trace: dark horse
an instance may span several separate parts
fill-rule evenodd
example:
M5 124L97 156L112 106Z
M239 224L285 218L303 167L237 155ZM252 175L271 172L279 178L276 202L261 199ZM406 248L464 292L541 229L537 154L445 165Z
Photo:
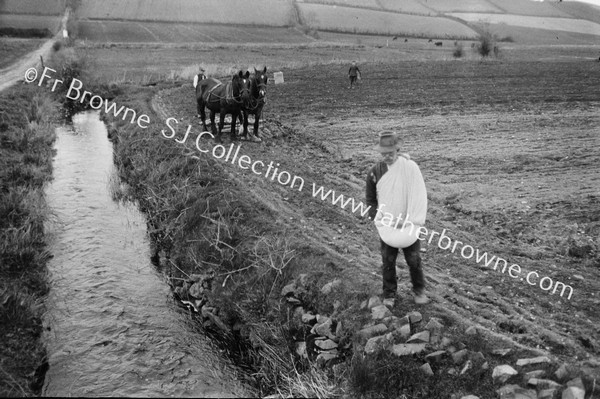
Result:
M231 139L235 141L236 137L235 129L236 125L236 120L241 117L241 111L243 106L248 104L250 99L250 83L248 70L244 75L240 69L239 74L233 75L231 82L225 84L214 78L210 78L201 80L196 87L197 110L202 122L203 130L208 131L205 122L206 117L205 112L205 107L210 110L210 119L212 132L217 141L221 141L221 136L226 114L231 114ZM216 130L215 121L215 113L218 112L220 117L218 131Z
M261 72L254 68L254 73L251 78L250 97L248 104L242 108L243 114L243 131L242 136L248 138L248 114L254 114L254 128L253 133L257 141L261 141L259 134L259 123L263 108L266 102L266 88L268 79L266 66ZM240 116L240 123L242 123L241 114Z

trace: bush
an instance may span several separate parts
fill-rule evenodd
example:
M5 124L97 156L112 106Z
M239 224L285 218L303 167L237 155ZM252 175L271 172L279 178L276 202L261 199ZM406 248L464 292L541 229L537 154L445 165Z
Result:
M456 58L461 58L464 54L464 50L463 45L462 43L458 43L455 47L455 48L453 52L453 56Z
M477 52L483 57L489 57L493 50L495 55L498 50L494 50L495 46L495 38L491 33L486 31L480 35L478 39L479 43L477 47Z

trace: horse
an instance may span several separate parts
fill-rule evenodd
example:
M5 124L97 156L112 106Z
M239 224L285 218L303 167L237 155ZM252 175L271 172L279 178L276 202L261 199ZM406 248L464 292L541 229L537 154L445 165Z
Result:
M211 130L217 141L220 142L226 114L231 114L231 139L236 141L236 120L240 117L242 107L248 104L250 97L250 91L249 70L245 74L240 70L237 74L233 75L231 82L224 84L220 81L213 78L209 78L201 80L196 87L196 98L198 115L201 119L204 131L208 131L205 122L206 117L205 112L205 107L210 110ZM219 124L217 133L215 122L215 113L218 112L220 117Z
M240 124L243 124L243 131L242 136L248 138L248 114L254 114L254 128L253 133L256 138L256 141L261 141L259 134L259 123L263 108L266 102L266 88L268 79L267 72L267 67L265 66L263 70L259 71L254 67L254 73L251 78L250 93L250 99L247 106L242 108L243 114L243 122L240 114Z

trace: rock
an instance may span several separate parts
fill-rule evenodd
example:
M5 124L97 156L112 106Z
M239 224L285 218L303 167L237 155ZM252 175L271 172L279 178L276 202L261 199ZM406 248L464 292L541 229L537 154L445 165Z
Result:
M367 309L368 302L366 300L362 302L361 301L360 309L362 310Z
M464 366L460 373L460 375L464 375L466 372L472 368L472 364L471 360L467 360L467 361Z
M492 351L492 354L498 355L503 357L507 355L507 354L511 352L511 349L509 348L505 349L496 349Z
M338 345L337 343L330 339L320 340L316 339L318 340L315 340L315 345L319 348L323 350L328 350L337 349Z
M458 374L458 371L454 368L449 368L447 371L447 373L454 376Z
M473 326L469 326L465 331L465 334L470 336L475 335L478 333L477 328Z
M415 334L410 337L407 341L407 343L429 343L430 335L429 331L425 330Z
M337 358L338 357L338 353L334 353L323 352L319 353L316 359L317 364L323 366L326 362Z
M482 352L474 352L476 353L471 353L469 358L470 358L471 361L475 363L477 362L481 362L485 361L485 358Z
M579 377L578 377L567 382L567 387L576 387L581 389L585 391L585 388L582 379Z
M422 322L422 316L420 312L415 311L410 313L406 315L408 316L411 324L415 324L420 322L421 320Z
M302 306L298 306L293 310L293 314L292 317L297 320L302 320L302 318L305 313L304 309Z
M452 340L451 339L447 337L443 337L441 341L440 346L442 348L446 348L452 344Z
M561 399L584 399L585 397L585 391L577 387L571 386L564 390L562 393Z
M557 394L558 390L556 389L543 389L545 390L540 390L538 393L538 399L555 399L556 396L557 398Z
M488 370L489 368L489 364L487 361L483 363L481 367L482 370Z
M548 379L544 379L532 378L527 381L528 385L534 386L538 389L558 388L562 386L561 384L557 383L554 381Z
M332 321L330 318L326 318L323 322L316 324L312 327L311 332L320 336L325 336L329 338L335 338L335 337L331 329L332 327Z
M519 367L535 364L547 363L547 364L551 363L551 361L548 357L544 356L540 356L540 357L524 359L518 359L516 365Z
M376 296L372 296L374 297L369 298L367 308L370 309L382 305L382 302L380 298Z
M334 290L340 286L341 286L341 280L339 279L335 279L335 280L326 284L322 287L321 292L324 295L328 295Z
M357 332L357 335L363 339L368 339L374 336L383 334L388 331L387 330L387 326L385 324L381 323L376 325L368 327L362 329Z
M294 305L300 305L303 303L300 300L291 296L287 296L289 297L286 297L286 301L291 304Z
M381 320L387 317L392 315L391 311L384 305L379 305L372 308L371 309L371 316L373 320Z
M432 370L430 365L427 362L420 367L420 370L425 374L431 376L435 375L434 374L433 370Z
M335 331L335 336L338 337L342 337L344 330L343 332L343 328L341 320L339 322L338 320Z
M473 395L466 395L468 396L464 396L459 399L481 399L477 396Z
M286 297L294 294L296 290L296 286L295 282L293 282L287 285L282 288L281 295L282 297Z
M398 344L393 346L392 351L395 355L400 356L404 356L419 353L424 351L426 345L422 343L418 343L416 344Z
M202 298L202 295L204 291L204 288L203 288L201 283L197 282L191 286L189 290L189 294L195 298L199 298L198 299Z
M544 370L533 370L535 371L531 371L524 374L524 381L526 382L533 378L541 378L545 376L546 375L546 371Z
M495 383L503 383L509 379L511 377L518 374L518 372L513 368L509 365L501 365L495 367L492 374L492 377Z
M566 364L563 364L555 371L554 376L559 380L564 380L568 378L570 374Z
M301 319L303 323L307 324L311 324L317 321L315 320L317 319L315 315L308 313L304 313Z
M365 353L370 354L377 352L381 350L386 350L391 347L391 343L388 338L389 337L383 336L378 336L370 338L367 342L364 349Z
M429 362L437 362L441 361L444 356L445 356L447 352L443 350L439 351L433 352L425 356L425 360Z
M397 330L395 331L398 331L402 339L405 340L409 337L411 332L409 323L402 326Z
M308 356L306 348L306 342L304 341L299 341L301 342L296 342L295 349L296 354L302 358L307 359L308 359Z
M431 334L438 333L443 329L444 325L437 318L433 317L431 317L425 327L426 330L430 331Z
M465 361L468 355L468 351L467 349L463 349L461 350L456 352L452 354L452 356L454 364L460 365L461 364Z
M517 385L507 385L495 391L499 394L499 399L537 399L537 395L535 391L523 388Z
M383 305L384 305L389 308L393 308L395 304L395 299L393 298L387 298L383 300Z
M581 275L576 275L578 274L574 275L573 274L573 278L578 279L576 280L580 280L582 281L586 279Z

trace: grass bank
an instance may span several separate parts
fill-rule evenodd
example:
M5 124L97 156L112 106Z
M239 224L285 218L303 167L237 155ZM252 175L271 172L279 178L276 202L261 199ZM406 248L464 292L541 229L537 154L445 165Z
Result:
M46 263L50 256L46 248L44 232L44 223L49 214L44 197L44 184L51 179L54 135L53 121L57 113L55 103L35 86L16 86L0 94L0 396L32 396L40 393L45 371L45 352L40 340L41 331L42 301L48 289L46 278Z
M519 347L506 357L495 352L512 345L499 337L465 335L465 322L448 310L427 309L421 325L436 317L442 321L445 329L444 336L455 351L465 349L477 355L467 374L459 377L454 360L448 357L435 366L436 376L425 376L420 369L427 361L424 354L399 357L384 350L365 355L365 344L356 332L373 323L370 310L365 308L365 302L378 291L369 279L352 271L340 254L325 247L301 227L301 222L269 201L268 192L261 196L247 190L252 180L246 180L235 167L198 151L195 144L196 134L183 141L188 123L199 133L197 121L180 119L179 129L174 136L164 122L168 116L159 99L177 92L182 82L145 87L121 85L115 103L149 116L151 122L145 130L127 120L105 116L115 146L115 161L127 186L126 195L137 202L146 215L155 253L154 260L167 274L175 296L188 306L191 316L199 321L238 366L247 371L246 380L260 396L293 397L352 397L373 398L386 397L447 398L450 393L475 393L483 397L494 397L496 388L491 377L494 366L536 354ZM335 357L319 361L315 342L323 333L314 331L313 325L304 321L312 315L332 319L337 349ZM415 308L410 302L396 305L392 314L400 318ZM210 140L199 140L201 148L210 148ZM307 351L299 350L298 343L306 343ZM279 146L275 139L268 146Z

